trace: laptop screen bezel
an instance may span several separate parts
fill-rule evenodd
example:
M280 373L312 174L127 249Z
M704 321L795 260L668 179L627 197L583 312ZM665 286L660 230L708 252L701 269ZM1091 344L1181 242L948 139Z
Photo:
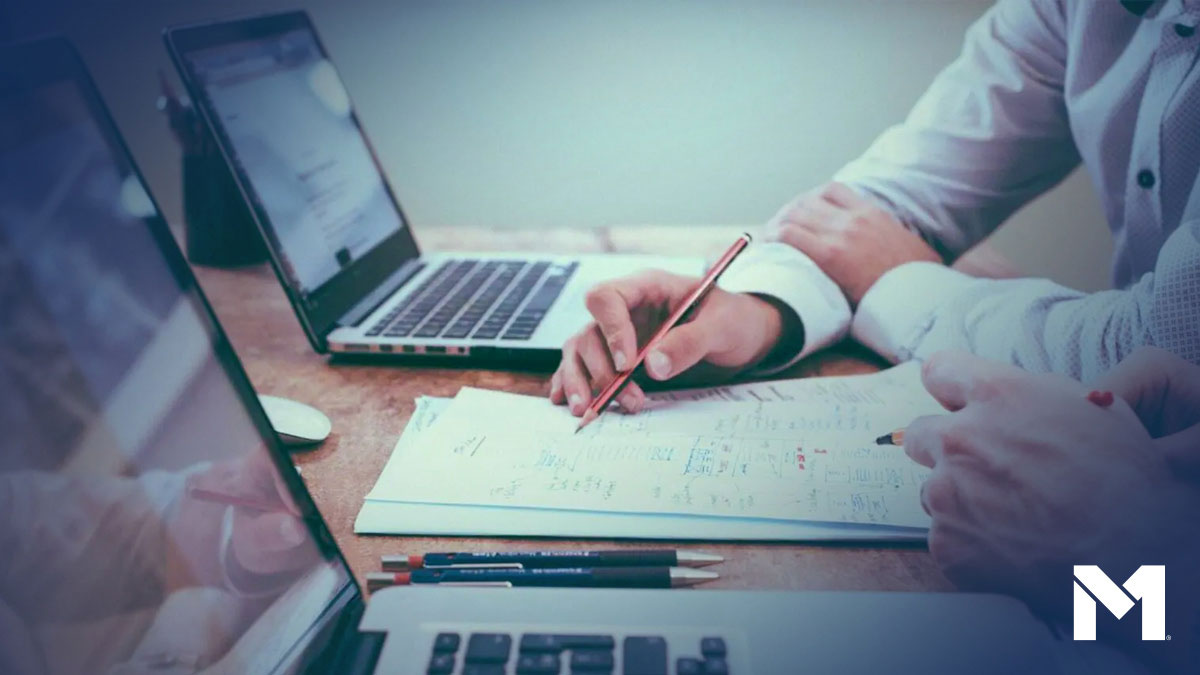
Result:
M368 150L390 202L401 221L400 229L379 243L366 254L306 295L302 295L289 282L282 263L285 255L275 234L269 215L262 206L251 180L234 159L235 151L211 102L190 66L188 56L195 51L277 36L296 30L305 30L312 36L322 57L329 61L329 56L306 11L296 11L164 29L164 40L187 89L221 152L266 243L275 272L315 349L322 353L327 351L326 336L354 306L391 276L406 262L420 256L420 251L407 218L396 198L376 153L359 120L351 100L350 118Z
M227 377L239 401L252 421L262 443L321 553L329 559L335 558L349 576L349 580L293 647L298 649L285 657L291 665L327 662L343 635L330 635L330 627L346 623L345 618L360 615L365 604L348 563L307 490L286 450L279 440L240 361L182 253L153 195L146 192L153 209L144 219L151 236L181 293L194 303L198 318L211 338L213 356ZM57 82L69 82L77 88L91 118L119 166L132 173L143 186L147 185L94 82L73 45L64 38L56 36L13 45L0 45L0 99L23 91Z

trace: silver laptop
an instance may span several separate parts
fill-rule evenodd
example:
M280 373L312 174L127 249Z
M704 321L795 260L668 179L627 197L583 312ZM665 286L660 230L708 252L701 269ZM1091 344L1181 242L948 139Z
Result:
M556 359L563 341L589 320L583 300L585 291L598 282L652 266L695 275L703 272L700 258L594 255L567 257L521 253L422 253L364 134L342 82L305 12L296 12L165 30L166 43L191 95L212 130L260 226L277 273L313 346L320 352L444 355L494 360L525 356L537 360Z

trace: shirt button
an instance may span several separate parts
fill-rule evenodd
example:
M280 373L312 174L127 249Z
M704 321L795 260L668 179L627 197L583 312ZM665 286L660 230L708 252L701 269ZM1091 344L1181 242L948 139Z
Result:
M1147 169L1140 170L1136 177L1137 184L1141 187L1147 189L1152 188L1155 184L1156 180L1153 172Z
M1182 24L1174 24L1174 30L1179 37L1186 38L1191 37L1195 32L1195 27L1189 26Z

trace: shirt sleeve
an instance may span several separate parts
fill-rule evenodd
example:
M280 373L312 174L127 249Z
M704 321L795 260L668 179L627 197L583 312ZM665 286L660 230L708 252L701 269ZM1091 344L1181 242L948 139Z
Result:
M835 343L846 335L851 319L851 309L841 290L812 260L795 248L780 242L754 242L723 274L719 285L730 292L755 294L776 300L796 314L803 328L803 337L797 344L779 345L769 363L762 364L754 371L758 374L768 374L784 369L810 353Z
M943 349L964 349L986 358L1012 363L1033 372L1057 372L1086 382L1104 373L1140 346L1159 346L1193 363L1200 363L1200 219L1184 224L1167 240L1153 270L1127 289L1085 294L1042 279L991 280L970 277L933 263L910 263L890 271L870 289L858 307L850 330L854 337L892 362L925 358Z
M1022 205L1062 180L1080 161L1072 139L1064 97L1067 49L1063 0L1003 0L986 12L968 31L961 55L936 78L903 123L884 132L863 155L843 168L833 178L871 196L911 229L918 232L948 260L956 257L982 239Z

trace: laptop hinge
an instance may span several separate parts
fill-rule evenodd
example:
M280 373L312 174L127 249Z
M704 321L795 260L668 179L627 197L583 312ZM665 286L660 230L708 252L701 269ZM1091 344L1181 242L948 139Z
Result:
M356 326L388 300L394 293L425 267L425 263L417 259L411 259L403 264L400 268L386 279L349 310L338 320L337 326L350 327Z

